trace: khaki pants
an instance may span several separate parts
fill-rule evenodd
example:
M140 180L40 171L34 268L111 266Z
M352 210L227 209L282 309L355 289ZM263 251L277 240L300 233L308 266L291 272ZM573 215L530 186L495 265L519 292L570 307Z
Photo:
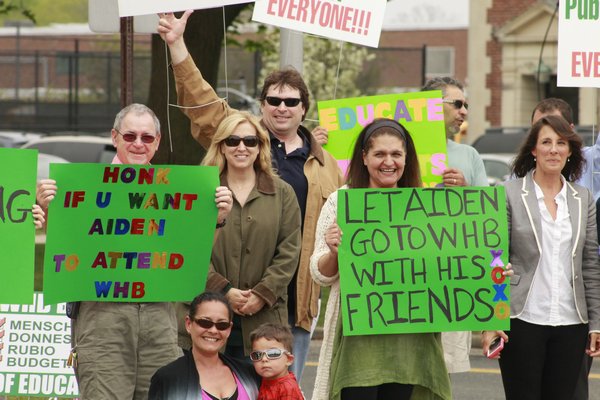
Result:
M451 373L455 373L468 372L470 369L470 363L469 356L471 348L472 338L472 331L465 331L463 332L442 332L442 344L444 351L444 356L448 372Z
M138 400L147 399L150 380L157 369L178 358L182 353L177 344L177 327L174 310L171 303L116 303L82 302L78 317L73 322L74 343L78 357L78 365L75 371L79 386L80 398L86 400L93 399Z

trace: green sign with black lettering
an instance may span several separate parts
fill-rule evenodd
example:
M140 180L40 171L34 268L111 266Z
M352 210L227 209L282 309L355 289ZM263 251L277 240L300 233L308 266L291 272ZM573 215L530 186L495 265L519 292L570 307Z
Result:
M0 219L0 241L2 245L0 268L0 275L2 283L0 291L0 303L26 303L31 301L34 289L35 228L31 211L35 200L37 165L37 150L0 148Z
M508 234L505 196L503 187L472 188L445 188L351 189L338 191L337 221L344 235L339 250L340 285L344 335L355 335L508 329L510 315L508 278L502 275L508 260Z

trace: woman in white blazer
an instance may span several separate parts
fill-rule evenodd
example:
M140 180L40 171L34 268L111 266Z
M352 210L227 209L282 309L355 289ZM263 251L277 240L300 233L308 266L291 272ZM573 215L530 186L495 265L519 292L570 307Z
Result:
M600 355L600 266L598 262L598 251L595 202L587 189L571 182L578 180L583 167L582 143L579 137L561 116L545 116L533 125L513 165L513 173L518 178L505 183L507 201L510 242L509 258L515 273L511 280L511 326L509 331L485 331L482 338L484 353L495 336L501 336L506 342L499 359L506 399L571 399L585 351L591 356Z

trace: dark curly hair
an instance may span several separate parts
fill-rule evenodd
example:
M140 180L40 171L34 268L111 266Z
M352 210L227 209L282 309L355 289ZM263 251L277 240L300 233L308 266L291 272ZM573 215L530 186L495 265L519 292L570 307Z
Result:
M523 177L530 171L536 167L536 160L531 152L536 146L541 129L545 126L549 126L562 138L568 141L569 147L571 154L561 173L568 181L575 181L580 178L585 162L582 151L582 139L573 130L569 123L563 117L552 115L548 115L540 119L532 126L519 151L512 165L513 174L517 177Z

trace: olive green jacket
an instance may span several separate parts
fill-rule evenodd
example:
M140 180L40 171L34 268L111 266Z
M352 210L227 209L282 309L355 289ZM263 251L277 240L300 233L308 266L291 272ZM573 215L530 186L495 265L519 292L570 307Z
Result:
M250 290L264 300L266 304L259 312L251 316L241 317L242 331L246 353L249 354L251 345L249 338L251 331L266 322L287 325L287 288L296 271L300 252L301 228L300 210L293 188L278 177L272 178L263 173L257 173L257 183L250 193L243 207L234 199L233 207L227 218L227 223L222 229L213 247L210 269L206 286L206 290L221 291L229 284L233 287L243 290ZM228 186L224 175L221 175L221 185Z

